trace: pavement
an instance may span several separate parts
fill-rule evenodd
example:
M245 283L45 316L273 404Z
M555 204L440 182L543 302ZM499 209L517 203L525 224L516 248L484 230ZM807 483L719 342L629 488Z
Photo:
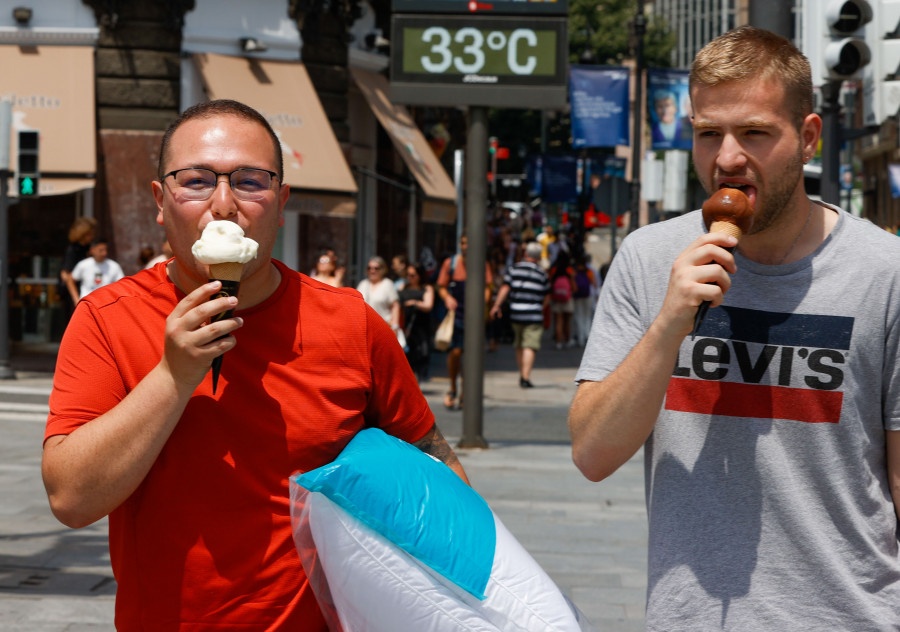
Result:
M487 449L455 449L473 485L518 540L599 631L635 632L644 628L647 529L641 452L601 484L586 481L572 464L566 417L575 389L573 378L583 351L578 348L555 350L546 337L532 375L533 389L520 389L513 350L508 344L485 356L484 409L481 432ZM106 519L78 531L63 527L50 513L40 477L41 444L55 357L55 347L12 347L11 367L16 371L16 380L0 380L0 547L0 630L7 632L96 632L113 629L113 610L116 585L109 565ZM421 386L448 441L456 447L463 432L462 411L444 409L443 396L449 386L442 354L436 354L432 362L433 377Z

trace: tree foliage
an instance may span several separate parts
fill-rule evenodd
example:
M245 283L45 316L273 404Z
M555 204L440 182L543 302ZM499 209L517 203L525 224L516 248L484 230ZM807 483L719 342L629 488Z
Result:
M569 0L569 50L571 63L580 63L587 51L593 54L595 64L619 65L627 58L633 58L635 45L632 26L637 10L637 0ZM676 42L674 33L670 32L665 20L647 12L646 28L643 40L643 53L646 66L671 67L671 54Z

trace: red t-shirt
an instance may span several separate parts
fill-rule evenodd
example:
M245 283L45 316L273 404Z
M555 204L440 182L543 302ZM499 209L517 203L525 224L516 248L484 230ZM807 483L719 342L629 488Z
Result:
M117 582L116 623L118 630L205 630L218 627L229 629L327 631L293 545L289 511L288 476L330 463L358 431L374 425L411 443L423 437L435 421L392 331L355 290L331 288L276 263L283 278L276 292L261 304L239 313L245 325L234 333L239 343L225 355L216 395L212 394L210 376L198 387L153 467L138 489L109 516L111 562ZM185 295L173 286L162 264L92 293L79 304L60 347L45 437L69 433L117 405L156 364L162 354L165 318Z

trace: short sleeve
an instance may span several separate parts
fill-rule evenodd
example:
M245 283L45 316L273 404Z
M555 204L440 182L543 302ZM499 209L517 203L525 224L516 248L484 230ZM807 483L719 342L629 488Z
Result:
M392 304L399 301L399 295L396 288L395 284L391 281L388 285L388 303Z
M584 381L601 381L617 368L644 335L645 325L641 318L636 282L632 273L638 266L632 255L631 242L626 240L614 259L599 299L588 342L575 378L577 382Z
M81 281L85 271L86 267L84 260L80 260L74 267L71 272L72 278L77 281Z
M55 435L68 434L116 406L126 396L126 389L119 371L111 348L99 325L95 309L88 301L81 301L77 306L61 343L49 403L50 411L45 432L45 439Z
M402 349L389 325L372 309L367 306L366 313L370 370L372 388L364 414L367 426L380 428L386 432L410 443L420 440L434 425L434 417L424 397Z

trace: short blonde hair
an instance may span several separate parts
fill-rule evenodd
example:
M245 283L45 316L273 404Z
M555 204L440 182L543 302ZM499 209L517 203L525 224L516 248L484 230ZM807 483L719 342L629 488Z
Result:
M811 69L808 59L788 40L769 31L750 26L742 26L726 33L707 44L695 57L690 73L690 89L692 97L694 87L710 87L730 82L760 81L774 79L782 83L785 90L785 102L798 129L808 114L813 112L814 102Z

